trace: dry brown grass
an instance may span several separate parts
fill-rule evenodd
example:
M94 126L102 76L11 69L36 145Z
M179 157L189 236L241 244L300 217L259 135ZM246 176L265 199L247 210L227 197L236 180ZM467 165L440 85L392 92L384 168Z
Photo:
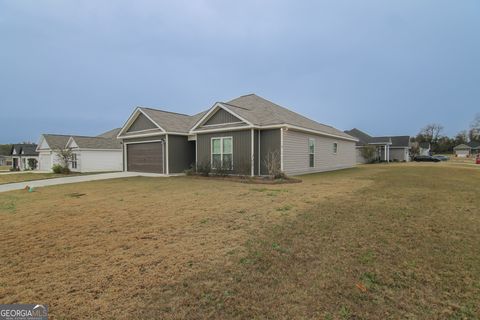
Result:
M38 180L55 178L67 176L62 174L46 173L23 172L19 173L0 173L0 184L14 183L18 182ZM76 173L72 173L71 175L77 175Z
M187 178L130 178L42 188L32 194L20 191L0 194L0 303L48 303L54 319L71 318L220 318L336 318L353 319L444 318L461 319L478 317L480 293L480 228L478 180L480 171L472 167L400 164L364 166L356 169L301 177L304 183L275 186L260 186Z

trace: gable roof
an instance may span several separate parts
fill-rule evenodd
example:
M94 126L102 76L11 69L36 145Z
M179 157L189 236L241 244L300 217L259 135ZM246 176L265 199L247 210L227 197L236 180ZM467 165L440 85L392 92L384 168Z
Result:
M35 144L14 144L11 149L10 155L13 155L13 151L14 149L17 153L16 152L15 156L38 156L38 152L36 151L37 145ZM22 153L23 151L23 155Z
M143 107L138 108L145 113L149 117L159 126L167 132L188 133L191 127L195 117L183 114L161 110Z
M278 126L285 125L298 130L304 129L349 140L358 140L355 138L331 126L319 123L258 96L254 94L248 94L226 102L217 102L208 110L192 116L188 115L145 107L137 107L120 131L117 137L129 137L125 132L134 121L136 115L140 112L144 114L159 127L160 132L150 132L149 135L168 133L177 133L188 134L196 131L191 131L206 120L211 112L220 107L230 112L242 120L250 127ZM216 127L217 130L233 128L236 126L234 125ZM131 132L132 136L136 132Z
M110 130L99 135L96 137L109 138L116 138L121 129L122 128L117 128Z
M345 131L349 135L357 137L360 140L357 142L357 146L362 146L370 144L388 144L392 147L409 147L410 143L410 136L387 136L373 137L366 133L356 128L353 129Z
M109 149L113 150L122 148L122 143L115 138L92 137L84 136L72 136L71 139L77 144L78 148L83 149L94 149L101 150Z
M456 146L452 149L457 150L469 150L472 148L468 145L464 144L461 144Z
M355 138L331 126L319 123L281 106L274 103L254 94L248 94L221 104L229 110L255 125L261 126L280 125L286 124L342 137L348 139L355 139Z
M71 136L69 135L49 134L42 134L43 137L47 143L50 149L60 149L65 148L66 144Z

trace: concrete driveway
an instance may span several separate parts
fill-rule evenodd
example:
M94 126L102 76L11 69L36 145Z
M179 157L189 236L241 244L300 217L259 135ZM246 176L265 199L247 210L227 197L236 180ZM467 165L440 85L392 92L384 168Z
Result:
M27 185L31 187L40 187L75 183L111 179L122 178L139 176L154 177L166 177L166 175L150 173L122 172L116 172L114 173L94 174L90 175L86 175L67 177L38 180L20 182L0 185L0 192L4 192L24 189Z

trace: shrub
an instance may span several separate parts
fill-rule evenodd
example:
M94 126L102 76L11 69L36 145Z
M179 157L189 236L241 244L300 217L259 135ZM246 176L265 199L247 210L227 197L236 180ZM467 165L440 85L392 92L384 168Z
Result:
M18 167L13 167L8 170L12 171L20 171Z
M375 146L367 145L361 148L360 149L361 156L364 158L367 163L373 163L375 160L376 152L376 148Z
M202 163L198 163L196 167L196 172L202 175L203 176L209 176L211 172L211 167L210 162L200 162Z
M57 174L59 174L63 172L63 166L59 164L56 164L52 166L52 171Z
M36 159L32 158L31 158L29 159L28 160L28 165L31 170L35 170L37 168L38 162Z
M213 169L213 173L218 176L224 177L228 175L229 172L230 171L225 168L221 168L221 167Z
M65 167L59 164L56 164L52 166L52 171L57 174L70 174L71 172L71 170L67 167Z

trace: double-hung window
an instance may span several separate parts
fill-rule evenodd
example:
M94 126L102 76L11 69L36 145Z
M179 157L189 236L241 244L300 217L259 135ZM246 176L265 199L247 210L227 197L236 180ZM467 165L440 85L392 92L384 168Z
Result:
M338 144L337 143L333 143L333 154L337 154L338 148Z
M211 138L211 163L213 169L218 169L233 170L233 137L219 137L217 138Z
M309 167L313 168L315 165L315 139L311 138L308 141L309 160Z
M71 165L72 163L72 169L77 169L78 164L77 159L77 155L78 154L74 153L72 155Z

